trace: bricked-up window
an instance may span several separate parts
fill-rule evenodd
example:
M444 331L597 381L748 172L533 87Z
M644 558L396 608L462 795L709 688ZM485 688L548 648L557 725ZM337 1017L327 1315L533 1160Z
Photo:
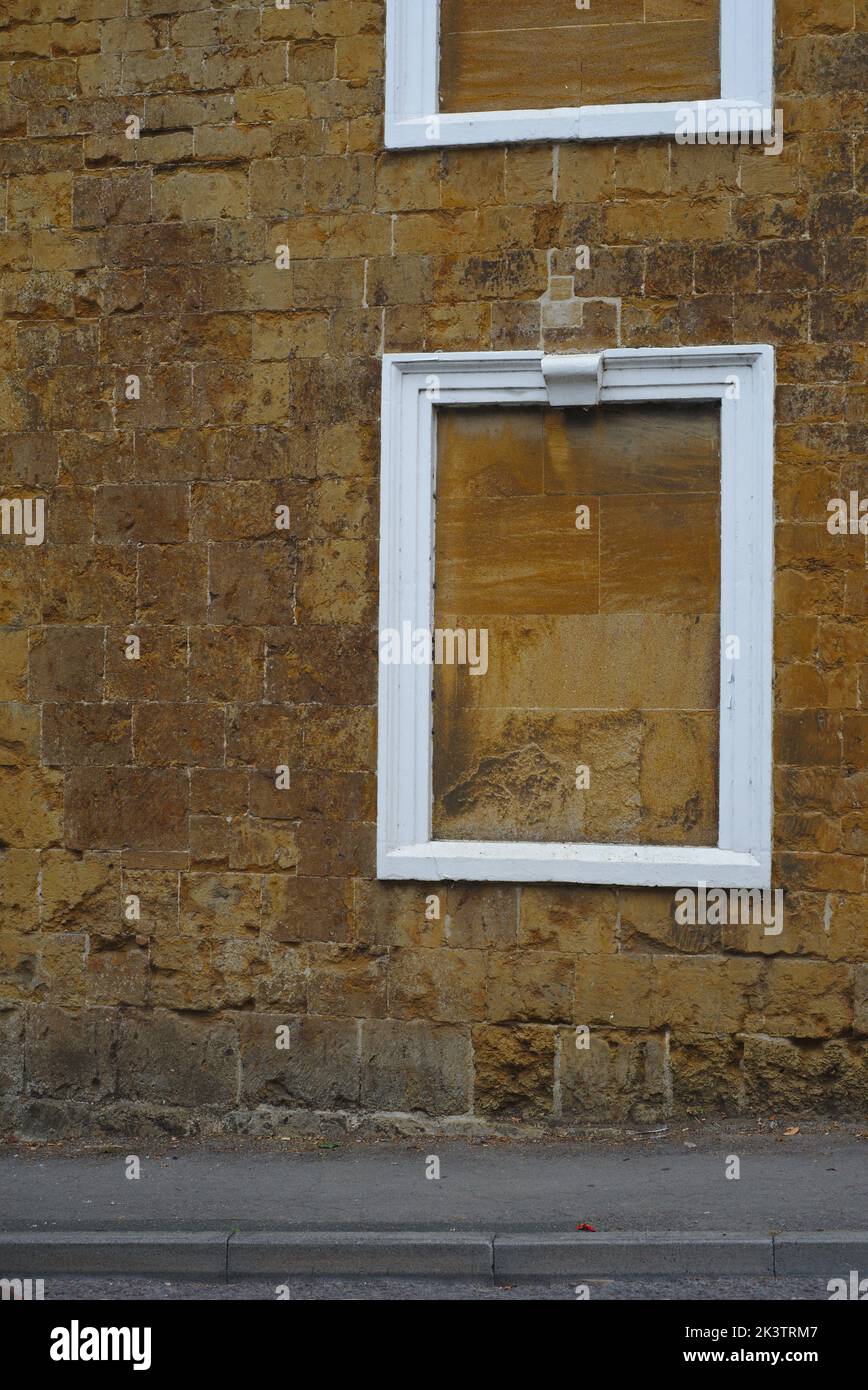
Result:
M440 41L440 111L450 112L567 107L610 103L709 100L720 97L720 0L591 0L587 9L577 9L575 0L441 0Z
M556 840L701 846L716 840L718 816L720 597L720 406L660 403L591 409L503 408L438 409L435 524L435 628L487 633L485 675L468 665L435 664L433 716L433 831L436 839Z
M771 863L772 506L774 357L770 347L614 349L600 354L546 355L537 351L387 355L383 363L378 760L378 874L385 878L768 888Z
M765 139L776 131L773 79L774 0L564 0L387 0L385 141L390 149L553 140L557 141L662 137L710 142Z

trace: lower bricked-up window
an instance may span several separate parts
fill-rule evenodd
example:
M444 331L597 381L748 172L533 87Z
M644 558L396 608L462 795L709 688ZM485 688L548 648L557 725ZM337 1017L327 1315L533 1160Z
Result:
M379 871L382 877L766 886L769 876L771 728L771 447L773 356L769 348L751 347L623 351L573 358L532 353L413 355L386 359L384 391L379 793Z

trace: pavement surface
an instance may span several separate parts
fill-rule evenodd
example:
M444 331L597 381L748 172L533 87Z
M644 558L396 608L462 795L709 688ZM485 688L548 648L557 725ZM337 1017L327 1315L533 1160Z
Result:
M427 1139L421 1143L352 1143L293 1153L273 1146L235 1150L185 1144L157 1149L143 1145L60 1153L36 1146L0 1148L0 1231L135 1231L180 1230L306 1231L491 1230L502 1232L571 1231L584 1222L601 1231L734 1231L755 1233L868 1229L868 1138L853 1128L792 1134L687 1131L621 1141L579 1140L570 1143L512 1144ZM127 1178L129 1156L140 1159L139 1178ZM439 1160L439 1178L429 1178L431 1156ZM727 1178L737 1157L740 1177Z
M827 1298L831 1278L868 1278L868 1135L854 1126L774 1126L761 1131L718 1126L634 1134L620 1138L528 1143L413 1138L399 1143L365 1139L309 1144L256 1143L62 1146L8 1145L0 1153L0 1277L44 1277L56 1296L65 1279L99 1290L79 1297L112 1298L112 1280L151 1280L151 1287L176 1291L142 1297L196 1298L193 1288L229 1288L228 1298L273 1299L278 1282L300 1299L343 1297L338 1288L369 1286L352 1297L393 1298L505 1296L518 1287L530 1298L573 1298L576 1281L593 1282L596 1297L605 1298L665 1298ZM451 1293L431 1292L446 1278Z

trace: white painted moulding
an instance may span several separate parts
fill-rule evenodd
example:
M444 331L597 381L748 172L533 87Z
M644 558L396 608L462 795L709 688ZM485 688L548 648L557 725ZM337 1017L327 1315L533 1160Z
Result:
M674 137L681 127L685 111L693 111L700 125L700 109L712 107L726 122L728 131L748 137L769 133L772 124L774 0L720 0L721 97L713 102L631 103L564 108L463 113L439 112L440 0L387 0L385 141L387 149L430 148L512 142Z
M586 883L676 887L767 888L771 886L774 351L767 345L612 349L599 355L599 404L659 401L717 401L721 410L721 634L740 638L740 658L731 660L722 640L720 674L719 819L717 844L704 847L436 840L432 836L432 673L429 665L379 665L378 800L378 876L384 879ZM383 365L379 629L433 629L436 408L458 405L550 404L552 391L571 374L538 351L387 355ZM574 376L587 389L588 361Z
M546 355L542 357L541 368L547 387L549 404L553 407L591 407L599 404L603 378L603 353L591 354Z

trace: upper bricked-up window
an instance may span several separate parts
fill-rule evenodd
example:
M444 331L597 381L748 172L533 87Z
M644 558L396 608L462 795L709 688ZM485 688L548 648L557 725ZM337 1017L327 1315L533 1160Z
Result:
M677 135L680 130L713 127L709 106L732 139L744 131L757 137L772 126L772 0L583 0L392 0L388 0L386 145L395 148L550 139L555 140Z
M715 99L720 97L720 0L591 0L586 9L578 9L574 0L441 0L440 37L440 110L445 113L568 107L587 105Z
M771 830L772 405L774 366L770 347L627 349L572 357L525 352L392 356L384 364L381 551L378 872L387 878L767 887L769 882Z

